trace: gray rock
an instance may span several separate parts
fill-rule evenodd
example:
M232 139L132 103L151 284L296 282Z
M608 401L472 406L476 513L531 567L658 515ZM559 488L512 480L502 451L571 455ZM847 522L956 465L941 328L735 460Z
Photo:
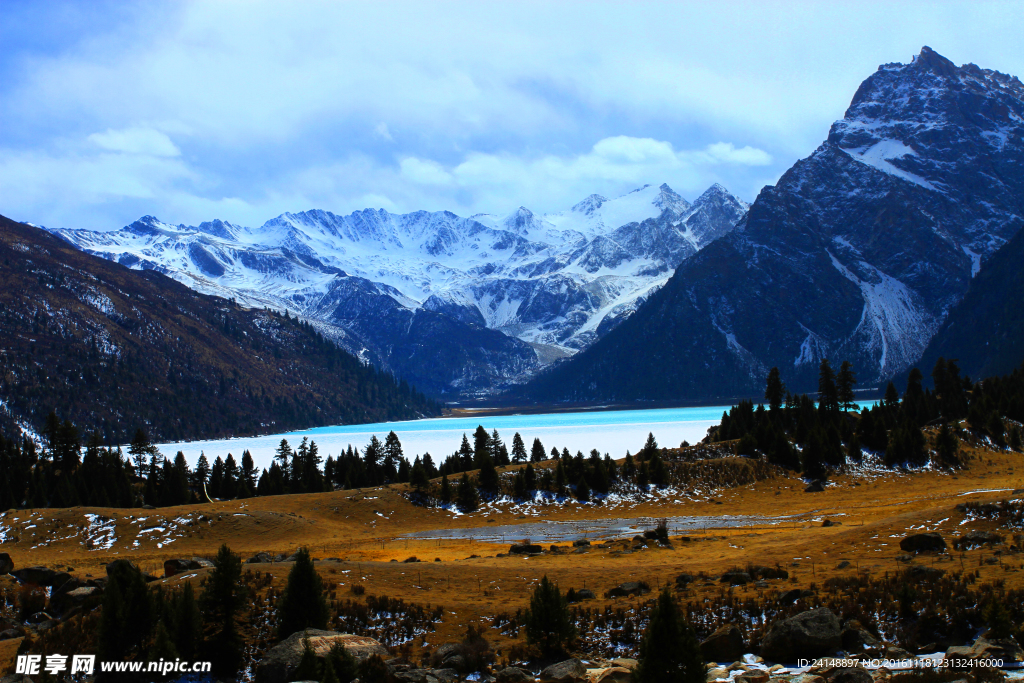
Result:
M71 576L68 574L44 567L40 566L34 566L11 571L10 574L23 584L33 584L41 586L53 586L55 581L63 581Z
M792 663L801 658L811 659L833 653L842 644L840 623L836 615L825 607L799 613L793 617L773 623L762 642L761 653L764 658L775 662Z
M958 550L968 550L987 545L996 545L1004 543L1004 537L996 532L988 531L973 530L954 541L954 547Z
M535 680L533 674L523 669L514 666L510 666L503 669L496 674L496 679L497 683L531 683Z
M595 599L596 597L595 593L591 590L586 588L576 591L576 595L579 600Z
M900 541L900 548L907 552L919 553L920 552L931 551L943 553L947 551L947 544L939 533L935 532L927 532L929 533L914 534L906 537Z
M844 650L851 653L856 653L868 648L878 647L880 643L875 636L865 629L861 623L856 619L852 619L846 623L841 632L841 645Z
M823 492L825 488L824 484L819 480L814 480L805 487L804 491L810 493L819 492Z
M605 596L610 598L619 597L624 597L634 595L638 596L650 593L650 589L645 587L640 582L625 582L611 589Z
M169 559L164 561L164 576L169 577L189 571L191 568L190 561L185 559Z
M260 552L246 560L246 563L270 563L273 561L273 557L268 553L264 552Z
M361 662L375 654L387 658L389 653L379 642L371 638L330 631L308 629L293 634L265 653L255 670L255 683L286 683L299 664L304 650L303 638L308 636L310 644L318 659L323 659L334 645L339 644L355 659Z
M543 548L538 544L513 544L510 548L509 554L539 554L543 552Z
M725 572L720 578L720 582L726 582L732 585L744 585L750 582L751 578L748 573L739 571Z
M970 647L952 647L947 650L946 657L952 658L978 660L987 659L999 659L1007 663L1024 661L1024 651L1013 638L999 639L988 639L980 636Z
M742 635L738 627L730 624L722 626L700 643L701 654L706 661L720 663L738 661L744 653L744 644Z
M586 670L581 661L577 658L573 658L549 666L542 670L539 676L540 683L581 683L587 681Z
M829 683L873 683L873 679L870 673L864 668L860 666L852 666L850 667L837 667L826 672L824 676L825 680Z

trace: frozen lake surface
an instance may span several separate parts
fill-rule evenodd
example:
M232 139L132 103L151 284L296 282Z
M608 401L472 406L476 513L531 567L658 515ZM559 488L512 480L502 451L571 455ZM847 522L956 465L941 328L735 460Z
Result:
M294 449L305 436L317 443L321 457L336 456L349 445L362 450L374 434L382 441L392 429L399 436L405 456L411 461L415 456L430 452L436 466L460 447L463 432L471 439L477 425L483 425L489 433L496 429L510 451L513 435L519 431L529 452L534 438L539 438L549 454L552 447L588 454L592 448L616 458L624 457L627 450L634 453L642 447L649 433L653 433L660 446L677 447L684 439L692 444L704 438L709 427L718 423L729 405L660 409L592 411L430 419L370 424L330 426L266 436L159 444L160 452L171 458L180 449L193 467L202 451L210 461L232 452L237 462L244 450L249 450L258 468L268 467L282 438L287 439Z

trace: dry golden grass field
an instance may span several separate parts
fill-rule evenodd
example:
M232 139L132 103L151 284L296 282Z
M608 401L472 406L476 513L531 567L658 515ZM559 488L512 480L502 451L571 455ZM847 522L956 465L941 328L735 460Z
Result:
M961 472L869 473L838 475L823 493L804 493L804 483L796 477L780 477L717 492L708 500L610 506L576 505L542 507L539 516L524 520L518 510L489 509L465 516L410 504L404 486L249 499L150 510L85 508L8 511L0 520L7 537L0 550L10 553L16 567L36 565L66 568L79 578L103 577L105 563L128 556L145 571L161 577L165 559L214 556L221 543L246 558L258 552L291 554L300 546L308 547L333 598L359 600L371 595L385 595L412 603L444 607L443 621L429 638L430 646L461 638L468 623L489 621L496 614L527 607L531 589L544 574L565 588L590 588L599 596L587 606L626 605L636 598L604 599L604 591L626 580L646 580L654 590L682 572L716 574L749 563L787 568L791 578L769 582L777 589L804 588L833 576L866 571L877 577L898 569L899 539L918 530L940 531L949 543L968 530L993 528L993 523L969 522L954 507L961 502L1003 500L1024 487L1024 455L971 449L972 463ZM725 515L792 516L784 522L756 527L689 531L688 541L671 531L671 548L655 547L624 553L624 543L601 544L596 536L588 552L572 553L571 543L559 544L567 551L530 557L506 555L514 535L503 544L404 538L404 534L457 527L481 527L547 520ZM980 581L1004 579L1006 588L1024 588L1024 555L1005 548L997 557L990 548L917 558L915 562L980 571ZM244 569L258 571L277 589L283 588L290 563L245 564ZM0 670L6 670L19 643L15 640L0 643ZM687 595L720 594L726 588L695 582ZM161 580L169 584L200 580L206 569ZM741 597L766 590L749 585L731 589ZM365 586L365 597L353 595L352 584ZM14 588L12 577L2 577L0 587ZM413 555L422 562L402 562ZM419 641L411 654L421 654ZM823 528L825 518L836 523Z

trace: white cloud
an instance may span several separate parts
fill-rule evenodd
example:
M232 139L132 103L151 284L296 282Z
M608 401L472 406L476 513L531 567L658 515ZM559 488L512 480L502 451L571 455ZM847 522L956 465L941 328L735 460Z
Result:
M882 63L908 60L926 43L951 59L1024 76L1017 26L1024 20L1022 3L942 3L908 0L894 10L890 3L643 2L562 3L360 2L252 0L239 4L184 0L173 3L83 6L80 34L54 33L50 3L31 4L16 17L34 17L47 32L26 22L9 33L0 62L0 188L0 210L39 223L53 217L91 221L89 227L116 227L146 212L177 223L218 217L253 224L282 211L318 207L342 212L374 205L403 212L420 208L499 212L522 204L541 211L562 209L594 191L612 195L647 182L666 182L689 196L718 181L747 198L821 143L861 82Z
M90 142L103 149L111 151L166 157L180 156L180 151L165 133L147 127L132 127L119 130L108 130L103 133L93 133L87 137Z
M401 160L400 165L401 175L413 183L425 185L438 185L442 186L452 184L452 176L438 162L420 159L413 157L408 157Z

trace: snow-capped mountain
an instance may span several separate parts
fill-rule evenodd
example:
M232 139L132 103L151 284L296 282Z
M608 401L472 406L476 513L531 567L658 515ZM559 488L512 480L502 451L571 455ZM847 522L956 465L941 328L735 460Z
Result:
M565 212L539 216L522 207L508 216L476 215L466 219L449 212L417 212L399 215L371 208L343 216L319 210L283 214L254 229L217 220L194 226L173 226L148 216L116 232L61 230L53 231L82 249L133 267L159 270L200 291L236 299L246 305L288 310L310 320L348 349L433 393L489 391L529 375L543 364L585 348L634 311L637 305L665 282L679 264L728 231L742 218L749 206L716 184L691 204L667 186L645 186L614 200L593 194Z
M908 64L885 64L861 84L842 120L835 123L822 146L788 170L776 185L764 188L736 229L681 265L668 283L623 326L531 387L531 395L544 399L703 398L760 392L767 370L776 365L794 388L812 390L820 360L853 361L862 385L897 376L916 363L952 306L961 300L971 280L995 252L1021 229L1024 213L1024 86L1017 78L969 64L959 67L926 47Z

